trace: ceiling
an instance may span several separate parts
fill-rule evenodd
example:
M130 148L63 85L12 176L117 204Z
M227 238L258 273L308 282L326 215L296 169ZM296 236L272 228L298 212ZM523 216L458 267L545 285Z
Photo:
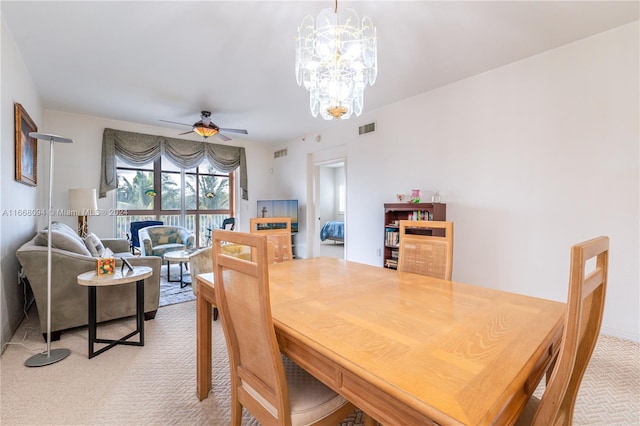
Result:
M161 122L160 119L190 124L200 119L200 110L211 110L213 120L219 127L248 129L248 135L226 134L236 141L244 139L267 143L282 142L320 131L337 123L310 116L308 92L296 84L294 72L294 45L298 25L307 13L315 17L321 9L334 7L334 1L156 1L104 1L39 2L3 0L0 4L2 16L30 72L45 108L170 128L178 134L190 128ZM339 1L338 8L351 7L361 15L369 15L378 29L378 80L365 90L365 112L639 19L639 3L635 1L499 1L495 2L473 1Z

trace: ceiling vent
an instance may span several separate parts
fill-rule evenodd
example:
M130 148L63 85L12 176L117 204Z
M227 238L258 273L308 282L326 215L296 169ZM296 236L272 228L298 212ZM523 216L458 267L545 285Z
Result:
M287 150L286 148L278 151L276 151L274 153L274 158L277 158L287 156Z
M370 133L375 132L376 128L376 122L371 122L373 123L366 124L359 126L359 135L362 135Z

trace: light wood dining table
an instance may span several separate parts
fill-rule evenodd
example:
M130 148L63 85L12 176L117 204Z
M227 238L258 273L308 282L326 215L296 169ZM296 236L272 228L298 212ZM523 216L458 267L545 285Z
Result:
M324 383L338 392L380 423L390 425L461 424L471 425L494 424L511 424L517 417L557 354L562 335L566 304L467 284L443 280L332 258L314 258L269 265L270 293L273 319L281 351ZM200 400L207 397L212 385L212 332L211 307L216 304L212 273L197 277L197 393Z

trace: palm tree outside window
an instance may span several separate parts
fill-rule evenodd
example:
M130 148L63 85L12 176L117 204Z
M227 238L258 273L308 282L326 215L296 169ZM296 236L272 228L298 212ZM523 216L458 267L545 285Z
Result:
M234 173L219 172L205 159L197 167L190 169L181 169L170 162L165 156L157 160L141 166L132 166L117 158L118 187L117 192L117 209L120 214L116 218L117 236L124 236L128 233L131 221L152 220L160 220L169 225L183 226L196 234L196 245L201 246L206 240L207 228L219 228L225 218L234 216Z

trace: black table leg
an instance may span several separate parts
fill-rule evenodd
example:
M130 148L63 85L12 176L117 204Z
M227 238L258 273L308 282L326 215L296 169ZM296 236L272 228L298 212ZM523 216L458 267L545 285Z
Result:
M96 314L96 286L89 286L88 289L88 317L89 322L88 327L89 331L88 348L89 359L95 356L94 349L94 344L96 340L96 329L97 325Z
M140 334L139 339L140 346L144 346L144 279L136 281L136 302L137 306L136 310L137 320L137 330Z
M144 279L136 281L136 330L117 340L107 339L101 339L97 338L97 319L96 286L89 286L89 340L88 358L90 359L117 345L123 345L144 346ZM94 343L104 343L108 345L94 352ZM136 335L139 334L139 341L128 341L128 339Z

